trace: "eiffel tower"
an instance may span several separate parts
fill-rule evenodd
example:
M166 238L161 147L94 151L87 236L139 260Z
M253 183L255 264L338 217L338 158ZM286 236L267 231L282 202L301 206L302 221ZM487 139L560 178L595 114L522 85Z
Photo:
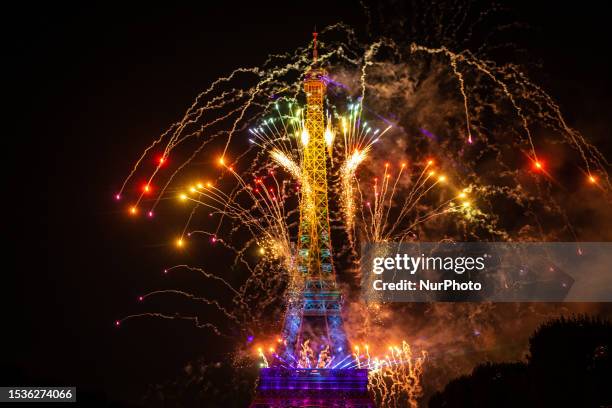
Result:
M336 282L332 258L328 204L326 131L332 130L325 125L324 102L328 80L326 71L317 67L317 32L313 36L313 65L305 74L304 85L306 100L304 127L301 137L303 156L301 165L303 181L300 200L300 219L297 248L295 256L299 282L290 287L282 332L282 341L284 349L270 367L261 369L256 398L250 408L328 407L333 408L370 408L374 406L367 394L368 373L366 369L354 368L353 360L344 329L341 313L342 298Z

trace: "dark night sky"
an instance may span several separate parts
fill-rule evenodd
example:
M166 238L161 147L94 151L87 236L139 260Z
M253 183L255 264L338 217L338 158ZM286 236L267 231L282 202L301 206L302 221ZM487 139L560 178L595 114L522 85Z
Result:
M8 307L2 337L8 336L13 351L2 354L2 385L77 385L83 390L106 394L112 400L136 400L148 383L172 378L185 361L206 353L209 336L185 323L147 320L128 324L118 330L113 326L114 319L136 311L135 300L141 291L158 287L161 269L181 259L166 245L172 233L172 220L150 222L129 220L111 198L134 160L145 145L181 115L196 94L213 80L237 67L260 64L268 53L289 50L306 43L315 24L321 27L340 20L359 23L362 19L358 6L328 1L316 12L305 2L254 3L202 2L192 7L163 8L144 3L136 7L108 3L80 8L57 5L4 10L4 64L7 68L9 112L4 164L9 183L5 190L7 207L9 256L16 261L6 263L3 273L17 278L17 286L7 288L13 304ZM530 1L514 6L518 17L537 28L528 44L531 51L545 63L542 78L545 88L560 101L571 122L608 151L610 107L610 17L602 2L545 2Z

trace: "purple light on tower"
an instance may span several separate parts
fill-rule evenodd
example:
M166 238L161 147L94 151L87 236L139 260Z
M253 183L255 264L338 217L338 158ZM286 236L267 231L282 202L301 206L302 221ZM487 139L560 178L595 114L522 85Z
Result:
M260 371L260 378L258 388L258 396L250 408L259 408L276 407L281 402L295 407L316 406L326 407L331 406L374 408L374 404L370 401L367 390L368 374L367 369L289 369L274 367L276 368L265 368Z

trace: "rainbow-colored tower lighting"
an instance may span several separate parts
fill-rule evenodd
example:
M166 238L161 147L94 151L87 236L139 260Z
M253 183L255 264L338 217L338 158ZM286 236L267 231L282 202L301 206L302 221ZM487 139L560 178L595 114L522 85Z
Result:
M305 73L304 90L306 97L304 128L301 137L303 151L302 172L306 188L301 189L300 212L300 221L296 260L298 273L303 277L303 287L294 288L294 293L290 294L283 332L285 345L285 358L297 360L300 367L306 368L312 365L325 369L325 363L310 363L299 357L300 346L307 340L315 353L328 347L330 354L336 362L350 352L342 325L341 310L341 295L337 288L332 259L328 202L327 167L328 148L325 137L326 127L324 109L324 101L327 85L326 81L327 75L323 69L316 67L317 61L316 32L314 38L314 56L313 67Z
M298 407L304 406L369 408L374 406L368 396L368 370L356 368L347 340L341 315L341 294L337 286L332 259L328 202L327 163L331 148L329 142L331 129L326 127L324 104L327 85L327 73L317 66L317 34L313 32L313 66L305 73L304 88L306 99L304 126L301 137L303 156L301 169L303 178L300 201L300 220L295 264L300 279L290 285L282 334L283 351L279 353L269 367L261 370L257 396L251 407L255 408Z

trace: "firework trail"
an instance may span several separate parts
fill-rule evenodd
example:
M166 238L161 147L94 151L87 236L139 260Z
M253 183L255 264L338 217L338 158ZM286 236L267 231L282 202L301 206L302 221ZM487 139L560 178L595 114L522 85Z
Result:
M555 101L514 64L497 65L476 52L413 43L409 46L384 37L369 43L361 43L351 28L339 23L321 30L322 51L318 62L328 69L327 127L324 135L330 158L330 201L337 206L331 217L340 280L346 280L349 302L358 303L351 284L359 265L358 249L361 242L468 240L574 240L577 234L561 201L570 193L558 179L561 166L578 166L577 176L605 201L610 191L607 159L576 130L569 127ZM236 360L253 355L252 346L256 346L255 360L266 367L275 355L274 344L283 341L269 336L278 331L286 294L302 282L294 261L300 196L307 196L311 188L301 173L302 152L310 137L303 124L301 81L310 64L310 46L291 53L271 55L261 67L240 68L217 80L197 96L181 117L142 151L115 196L117 201L128 200L127 214L155 216L181 203L192 210L173 241L179 250L198 243L198 235L234 257L232 271L206 272L201 268L181 264L166 270L183 269L201 274L203 279L217 282L225 289L216 300L177 290L157 290L139 297L174 295L213 307L224 319L223 328L194 316L153 312L130 314L115 324L142 317L189 320L215 334L241 333L235 337L250 339L247 346L238 347ZM356 365L370 368L370 389L380 406L415 406L423 391L421 381L426 358L423 350L416 354L403 339L400 346L392 344L384 356L372 357L369 347L357 346L353 360L335 363L332 356L321 352L317 358L305 343L300 358L304 366ZM387 304L359 305L363 318L349 325L349 336L354 344L386 344L379 337L392 310ZM576 157L559 164L544 149L552 143L563 151L562 157ZM439 35L465 27L461 13ZM503 215L509 211L521 216L511 222ZM214 164L202 171L202 160ZM194 174L208 173L208 177L192 179ZM207 221L199 225L199 214L204 213Z

